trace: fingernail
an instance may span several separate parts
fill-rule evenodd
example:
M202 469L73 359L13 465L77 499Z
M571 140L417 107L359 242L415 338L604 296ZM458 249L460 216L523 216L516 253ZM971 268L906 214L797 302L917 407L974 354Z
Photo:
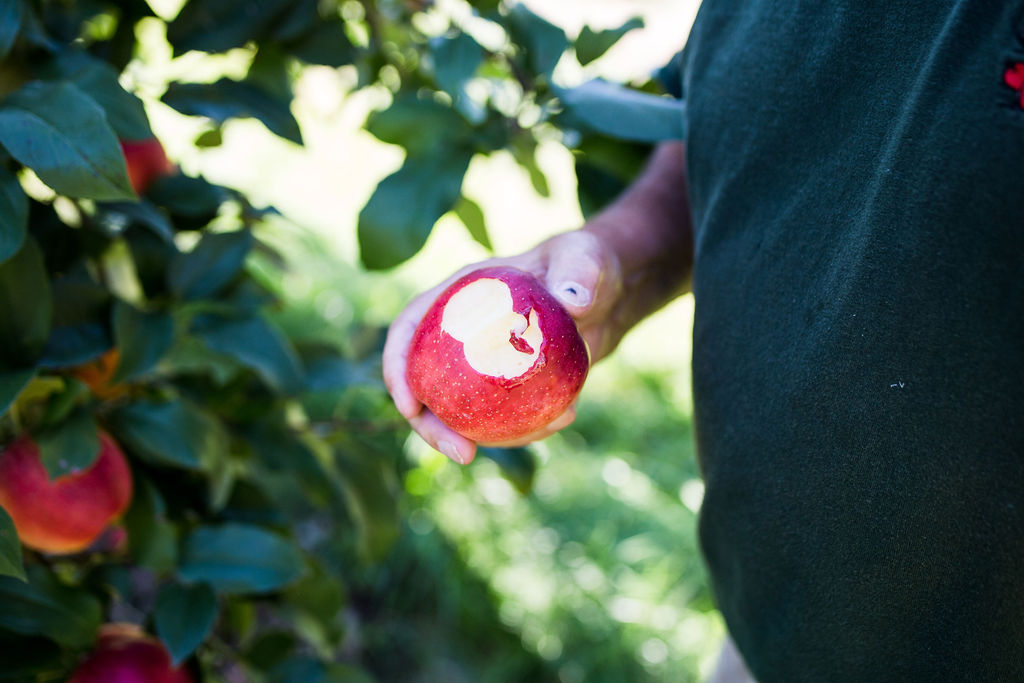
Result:
M564 301L572 305L580 307L585 306L591 302L591 295L589 289L574 281L567 281L560 284L556 289L556 295Z
M460 465L465 464L465 461L454 444L448 441L442 441L438 443L437 449L443 454Z

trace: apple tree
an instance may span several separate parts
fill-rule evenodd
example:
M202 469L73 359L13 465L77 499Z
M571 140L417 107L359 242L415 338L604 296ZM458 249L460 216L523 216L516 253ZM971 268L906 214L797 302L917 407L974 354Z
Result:
M357 317L333 344L283 323L281 278L296 265L274 248L274 231L285 218L240 191L185 172L168 160L149 123L154 106L204 121L196 146L218 146L222 126L239 117L259 120L271 134L302 146L304 135L291 110L295 78L309 64L356 70L359 87L385 89L391 104L369 116L365 127L379 139L405 148L405 163L377 186L357 222L363 267L389 269L418 252L440 216L453 211L479 243L490 245L481 210L460 191L472 157L510 150L543 195L548 183L535 158L538 141L552 135L573 148L583 211L594 211L635 174L651 142L680 135L678 105L658 96L654 82L628 89L598 82L567 89L553 75L562 59L589 64L639 22L569 36L522 5L489 0L435 4L421 0L0 0L0 446L6 459L15 444L30 443L37 473L0 480L0 581L0 680L65 680L94 648L103 624L131 623L159 639L174 665L196 680L337 681L399 680L435 653L395 651L393 634L416 631L436 610L445 580L487 603L486 590L463 571L435 577L418 571L418 548L404 539L405 511L399 486L407 428L390 405L379 376L378 360L383 331ZM130 472L131 502L99 535L81 532L75 549L23 542L20 500L31 495L61 526L94 515L102 486L62 488L93 472L108 441L122 451ZM492 619L456 605L444 641L477 641L475 650L448 654L475 678L543 680L551 675ZM197 54L229 55L245 69L202 81L171 76L155 91L136 82L134 68L154 34L181 60ZM525 488L532 464L524 453L490 452Z

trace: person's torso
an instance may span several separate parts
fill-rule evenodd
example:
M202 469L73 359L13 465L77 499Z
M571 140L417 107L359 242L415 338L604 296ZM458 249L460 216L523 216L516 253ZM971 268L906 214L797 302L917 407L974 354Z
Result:
M1024 68L1024 1L816 2L801 0L738 2L705 0L684 53L688 167L696 230L694 365L695 421L707 492L701 522L705 554L721 609L759 681L1024 680L1024 97L1009 72Z

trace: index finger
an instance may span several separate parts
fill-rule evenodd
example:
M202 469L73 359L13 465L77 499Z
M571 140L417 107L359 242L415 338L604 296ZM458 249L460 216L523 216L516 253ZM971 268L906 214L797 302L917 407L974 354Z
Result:
M439 292L440 286L417 296L390 325L382 353L382 371L385 384L399 412L407 419L417 416L423 405L416 399L408 385L406 377L407 359L411 342L420 321Z
M411 343L417 327L433 303L448 286L473 268L469 266L458 271L444 281L414 298L396 318L389 327L382 353L382 372L385 385L398 410L407 420L419 414L423 407L420 401L413 395L406 378L407 360Z

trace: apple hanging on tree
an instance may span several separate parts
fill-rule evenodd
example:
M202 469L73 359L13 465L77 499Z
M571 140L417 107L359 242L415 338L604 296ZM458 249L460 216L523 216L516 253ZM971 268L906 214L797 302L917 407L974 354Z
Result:
M154 138L139 140L121 140L120 144L125 158L127 172L132 189L140 196L145 194L154 181L162 177L173 174L176 168L167 156L163 146L158 139Z
M147 634L134 624L113 623L102 626L95 649L76 669L68 683L193 683L193 678L185 668L174 667L169 653L160 640Z
M450 428L478 443L500 443L518 439L547 425L569 408L582 388L589 366L588 350L571 316L534 275L516 268L500 266L480 269L460 278L438 297L418 326L411 343L407 363L407 378L414 395Z
M11 517L20 540L24 545L39 551L56 554L74 553L85 549L99 539L110 523L122 514L130 502L133 490L131 473L123 452L109 434L99 431L100 451L92 465L85 470L50 479L41 459L37 444L29 436L22 436L5 448L0 456L0 504Z

